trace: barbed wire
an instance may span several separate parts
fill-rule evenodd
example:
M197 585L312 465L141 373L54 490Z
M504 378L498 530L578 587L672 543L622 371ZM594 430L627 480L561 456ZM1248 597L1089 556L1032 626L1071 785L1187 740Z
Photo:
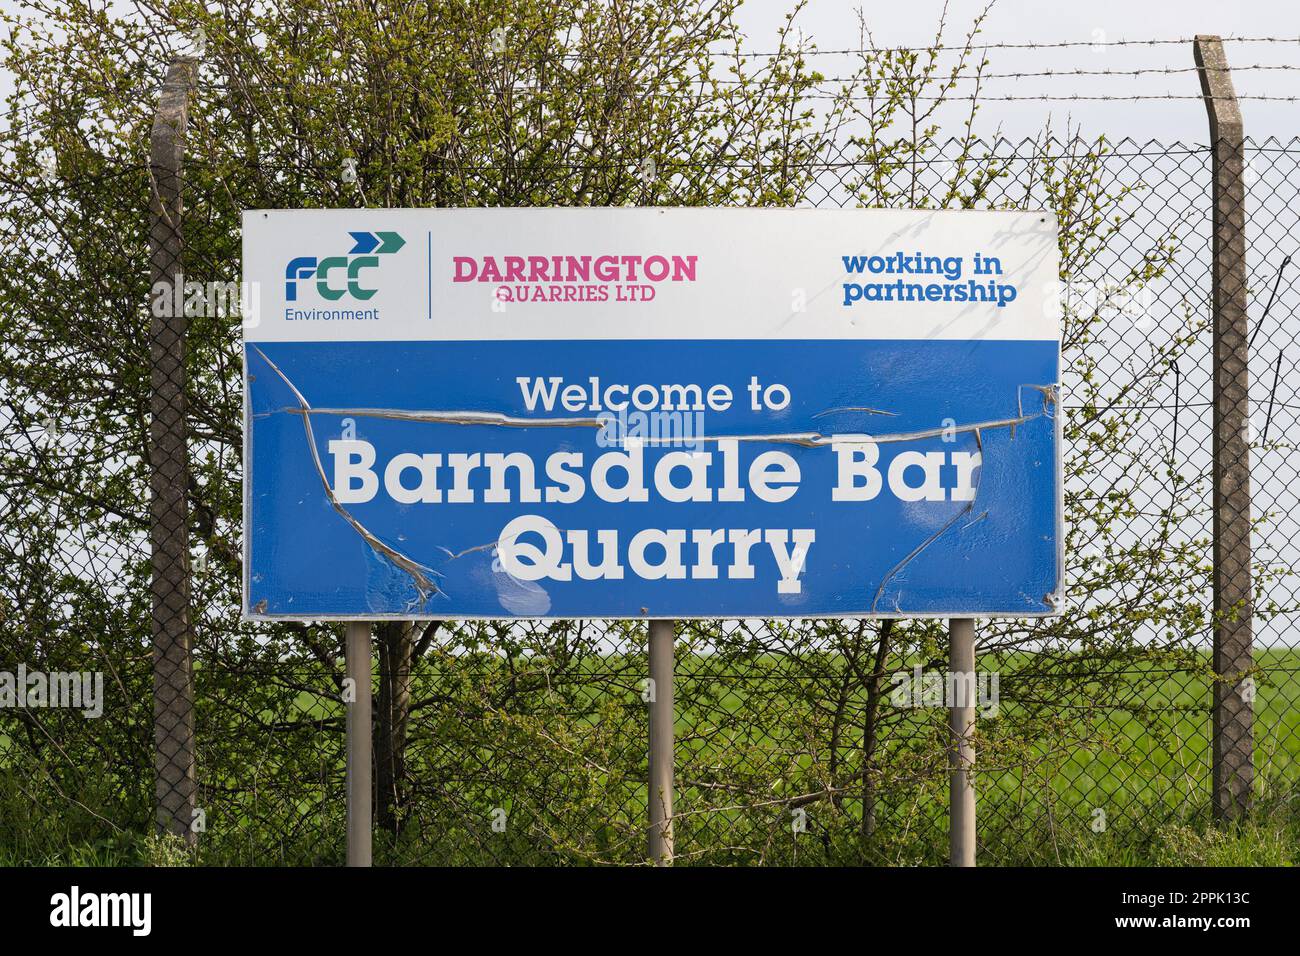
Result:
M900 99L933 102L962 101L972 102L1021 101L1114 101L1121 102L1187 100L1221 100L1292 102L1300 101L1300 95L1239 94L1233 97L1212 97L1199 94L1166 94L1093 95L1083 94L947 95L921 95L899 94ZM845 93L813 93L805 94L805 99L844 99ZM889 95L865 94L854 95L850 93L849 98L853 100L870 99L888 99Z
M1201 93L1189 94L1160 93L1116 94L1043 94L945 94L941 95L901 94L901 99L923 101L1000 101L1103 100L1126 101L1153 100L1206 100L1229 99L1256 101L1297 102L1300 95L1238 94L1233 97L1212 97ZM838 92L808 92L799 94L802 99L842 99L846 97L859 100L884 99L889 96L863 91L842 90ZM670 101L679 94L658 92L647 94L644 98ZM229 85L214 83L199 83L199 89L224 90L230 89ZM948 77L936 76L930 82L938 86L948 81ZM703 94L698 91L682 98L698 100ZM514 93L533 91L531 87L519 87ZM917 77L898 76L898 80L917 80ZM874 78L874 82L887 82L888 78ZM836 82L860 82L852 79L843 79ZM1300 64L1294 68L1300 72Z
M1201 72L1200 67L1141 68L1130 70L1089 70L1085 69L1033 71L1001 73L933 73L933 82L966 81L983 81L999 79L1061 78L1072 77L1107 77L1130 78L1146 75L1165 75L1195 73ZM1234 74L1252 71L1287 71L1300 72L1300 63L1294 64L1259 64L1229 67L1226 71ZM814 81L813 85L860 82L862 77L835 76ZM709 81L721 84L735 85L753 81L744 79L716 78ZM903 74L892 74L899 79L915 79L919 77ZM889 77L880 76L872 78L883 80Z
M983 44L940 44L926 47L872 46L823 50L792 47L776 51L718 51L715 55L722 57L761 58L819 55L862 55L874 53L922 53L1008 49L1023 49L1027 50L1100 47L1182 45L1195 43L1195 36L1165 39L1052 41L1048 42L1003 42ZM1225 36L1218 38L1227 43L1300 43L1300 37L1251 37Z
M939 45L924 48L875 46L826 50L783 49L776 51L717 51L712 55L745 58L767 58L791 55L832 55L1020 49L1056 49L1086 47L1147 47L1193 43L1195 38L1185 38L1099 41L1012 42L966 45ZM1155 102L1210 99L1202 94L1148 93L1122 94L1092 94L1018 93L1014 94L927 94L905 95L904 100L922 102ZM985 73L934 74L928 81L941 84L953 82L985 82L998 80L1055 79L1071 77L1112 77L1130 79L1142 76L1183 75L1202 71L1198 66L1179 67L1141 67L1130 70L1075 69ZM44 118L31 115L47 104L39 102L16 103L0 114L8 132L27 133ZM869 101L880 98L868 92L843 90L836 92L804 92L800 97L806 99ZM1300 72L1300 64L1257 63L1231 68L1231 72ZM1238 94L1237 101L1296 103L1300 95ZM1300 37L1227 37L1222 42L1251 43L1300 43ZM812 87L863 82L863 78L838 76L810 82ZM921 78L909 74L870 77L873 83L914 82ZM714 78L709 81L721 85L739 85L753 81L739 78ZM230 89L226 83L200 82L198 87L211 90ZM16 122L20 114L28 114L23 128ZM563 59L580 58L582 54L570 54Z
M980 103L1010 102L1149 102L1227 100L1257 102L1300 103L1300 95L1238 94L1234 97L1212 97L1201 94L1150 93L1126 94L944 94L940 95L902 92L884 93L865 91L842 90L838 92L809 92L801 94L799 98L805 100L845 101L851 103L886 101L896 98L903 101L940 103L945 102ZM0 130L24 136L42 128L51 129L50 117L30 116L22 123L10 121L0 126ZM668 101L673 98L671 94L654 94L652 98ZM222 89L217 86L208 86L207 89Z

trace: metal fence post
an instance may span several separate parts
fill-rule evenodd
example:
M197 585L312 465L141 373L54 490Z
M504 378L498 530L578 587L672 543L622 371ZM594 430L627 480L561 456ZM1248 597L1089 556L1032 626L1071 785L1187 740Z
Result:
M345 726L346 741L347 815L347 865L351 867L369 867L372 863L372 706L371 625L367 622L350 622L346 625L345 648L345 674L352 682L355 698L347 704Z
M665 866L672 864L674 852L673 812L674 786L674 638L675 622L670 620L654 620L649 623L649 669L652 691L649 703L649 751L648 774L649 857L654 865Z
M1253 669L1253 626L1250 468L1247 430L1249 414L1244 126L1220 37L1197 35L1193 50L1209 118L1213 162L1212 277L1213 323L1213 596L1214 607L1212 773L1214 815L1221 820L1237 819L1249 810L1253 785L1253 707L1242 685Z
M151 578L151 627L153 655L156 826L159 833L174 833L193 845L196 839L193 824L196 799L188 501L189 474L187 453L185 349L187 317L175 304L183 301L182 228L183 200L183 162L190 93L194 82L194 61L182 57L169 65L151 130L150 271L154 290L170 290L171 309L151 309L150 332L151 397L149 434Z
M950 865L954 867L972 867L976 865L976 805L972 771L975 757L973 739L975 727L975 648L973 619L950 619L949 687L953 688L954 696L949 702L949 723L950 741L948 750L950 803Z

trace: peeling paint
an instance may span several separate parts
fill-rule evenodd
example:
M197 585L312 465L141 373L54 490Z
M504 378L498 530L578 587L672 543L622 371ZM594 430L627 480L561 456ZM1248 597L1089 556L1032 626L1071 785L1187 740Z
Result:
M889 582L910 563L957 523L960 518L971 513L975 502L971 501L936 531L916 547L905 557L886 573L878 587L870 611L875 612ZM896 597L895 610L902 613Z
M438 573L413 560L385 543L365 527L342 506L329 483L318 452L310 418L313 409L299 390L285 374L261 349L254 346L253 348L294 394L300 404L305 433L312 459L326 495L333 508L376 553L387 559L410 576L420 598L415 606L423 606L439 589L432 579Z
M376 408L314 408L304 406L299 408L287 408L283 411L307 416L315 414L339 416L363 417L416 422L467 425L483 425L507 427L580 427L601 428L605 423L595 418L527 418L492 412L462 411L429 411Z
M806 447L824 447L840 442L892 443L919 440L953 434L978 433L984 429L1011 428L1047 416L1045 411L1008 418L905 432L872 434L856 433L787 432L783 433L703 435L694 437L691 441L712 442L728 441L791 444ZM314 408L304 405L298 408L285 408L286 412L300 414L306 418L314 414L326 414L334 416L371 417L433 423L482 424L510 427L601 427L595 419L574 418L560 419L532 419L497 413L466 411L405 411L392 409L342 408ZM679 442L680 436L657 436L634 439L641 444L656 445Z
M845 406L828 409L812 416L814 419L834 414L843 413L861 413L881 415L897 417L897 413L863 406Z

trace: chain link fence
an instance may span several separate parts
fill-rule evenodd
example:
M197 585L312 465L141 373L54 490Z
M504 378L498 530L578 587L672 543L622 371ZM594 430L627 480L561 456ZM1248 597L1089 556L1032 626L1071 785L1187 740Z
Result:
M238 320L196 323L182 365L172 324L149 321L140 286L64 268L55 253L67 243L95 244L108 260L151 248L155 275L232 276L239 267L208 241L217 196L172 194L154 164L113 172L125 194L155 196L154 236L104 234L72 182L8 188L16 202L48 207L49 233L25 238L52 251L42 271L0 276L2 301L61 301L82 316L65 342L23 328L21 309L5 320L0 456L0 672L101 674L102 717L42 705L0 707L0 844L13 862L129 859L155 825L185 837L184 855L209 863L340 864L345 844L344 670L340 626L240 622ZM1213 591L1212 150L1178 144L1042 139L1022 142L954 140L899 163L865 163L847 150L806 167L805 205L1053 209L1062 223L1068 608L1060 619L978 622L979 670L997 682L997 705L981 711L976 740L981 863L1026 864L1150 861L1211 820L1215 681ZM447 622L376 625L374 716L376 862L398 864L645 863L647 826L647 639L645 622ZM926 703L927 680L947 668L943 622L813 620L686 622L677 632L675 849L679 864L935 864L947 860L947 711ZM1253 819L1266 827L1293 827L1300 768L1300 633L1296 625L1297 464L1294 347L1300 304L1291 266L1300 209L1300 140L1245 144L1253 571ZM744 182L753 169L661 165L642 200L663 205L698 198L700 182ZM149 543L166 514L188 509L191 544L172 554ZM556 201L582 170L557 166L537 204ZM153 402L125 413L104 396L123 390ZM75 400L50 408L51 374Z

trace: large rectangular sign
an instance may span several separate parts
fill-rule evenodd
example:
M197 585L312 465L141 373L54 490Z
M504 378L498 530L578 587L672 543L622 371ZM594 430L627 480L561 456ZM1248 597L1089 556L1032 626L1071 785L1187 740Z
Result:
M1055 218L1043 212L641 208L249 211L244 217L244 268L254 307L245 324L245 614L254 618L742 617L1047 615L1061 608L1062 482L1060 459L1058 254Z

